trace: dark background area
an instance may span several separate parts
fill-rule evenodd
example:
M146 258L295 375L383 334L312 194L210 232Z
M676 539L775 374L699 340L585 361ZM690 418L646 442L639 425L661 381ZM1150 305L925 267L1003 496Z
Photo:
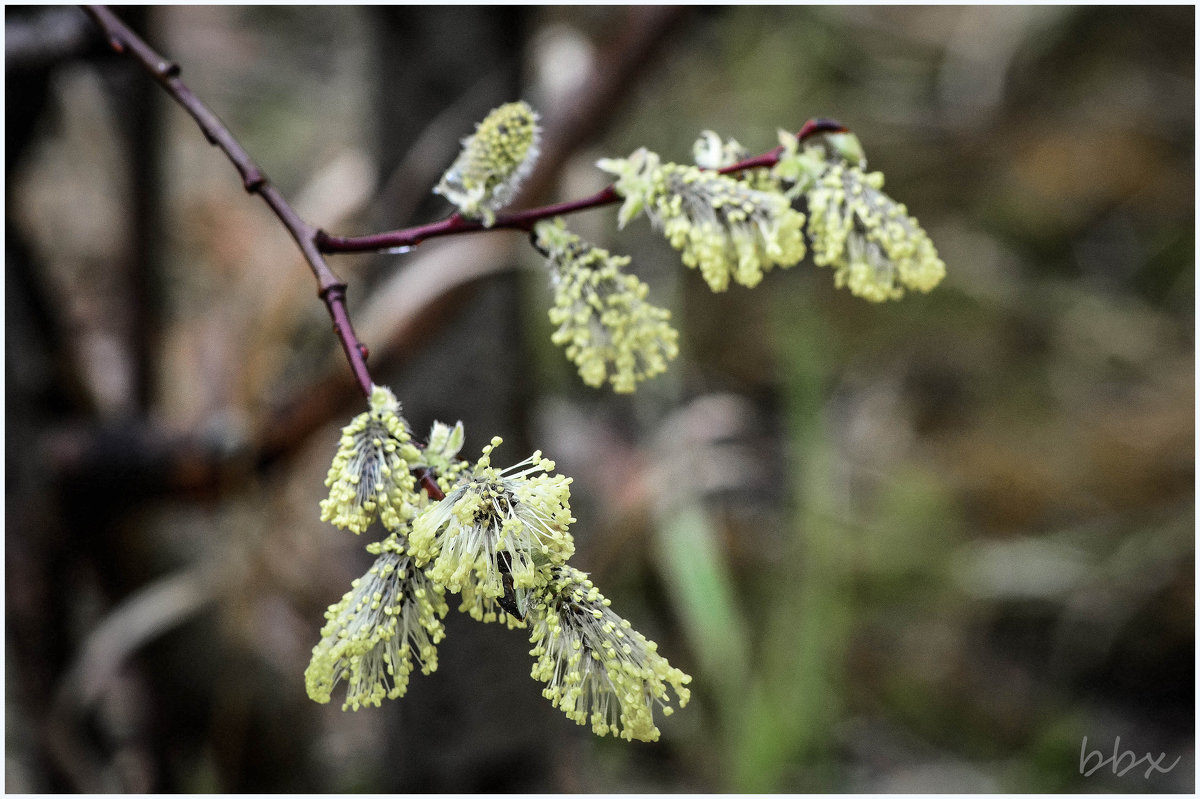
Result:
M693 675L693 702L664 721L657 744L599 739L552 708L531 678L527 637L451 612L436 674L413 677L405 698L353 713L307 700L302 675L326 609L370 563L361 539L318 522L324 477L341 428L362 406L302 258L263 204L242 191L235 171L133 61L113 55L78 9L6 7L5 560L6 787L7 791L1190 792L1195 788L1194 8L1188 7L122 7L118 12L170 58L308 221L342 235L437 220L448 207L429 192L476 121L497 104L524 97L543 113L546 152L521 204L581 197L605 185L594 161L645 146L681 162L706 127L760 152L811 117L833 116L855 131L889 191L923 222L949 269L935 292L880 306L854 299L811 261L715 296L643 220L617 232L613 207L577 216L571 227L632 261L681 331L681 354L669 373L622 397L585 387L550 339L548 278L523 236L503 231L430 242L409 253L334 257L377 380L394 388L414 429L463 419L469 458L498 433L511 463L539 447L571 477L578 565L673 664ZM1081 749L1111 753L1120 750L1180 760L1167 774L1080 772Z

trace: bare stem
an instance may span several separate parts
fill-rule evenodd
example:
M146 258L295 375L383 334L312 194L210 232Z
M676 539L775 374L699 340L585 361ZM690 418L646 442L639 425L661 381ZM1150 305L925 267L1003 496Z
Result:
M428 239L443 236L500 229L532 230L535 223L541 220L612 204L622 199L611 184L595 194L578 200L542 206L509 214L498 214L491 227L485 227L481 221L468 219L456 213L440 221L414 227L355 237L337 237L318 230L315 242L320 250L326 253L379 251L395 248L415 246ZM718 171L724 175L749 169L775 166L783 150L781 145L765 153L740 161ZM818 134L844 132L848 129L833 119L819 118L807 121L796 135L799 142Z
M295 240L318 283L318 294L326 305L354 376L365 397L369 396L373 383L366 365L367 349L356 337L345 304L346 285L327 264L317 243L319 230L301 218L275 187L212 110L199 100L179 78L181 70L178 64L161 56L118 18L106 6L84 6L85 10L102 29L113 51L131 56L146 69L178 104L192 116L209 142L222 150L239 173L245 190L262 198Z

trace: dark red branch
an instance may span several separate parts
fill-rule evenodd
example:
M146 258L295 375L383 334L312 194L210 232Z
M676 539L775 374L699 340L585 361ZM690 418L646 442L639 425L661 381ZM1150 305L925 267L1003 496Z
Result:
M422 468L415 473L418 487L425 490L431 500L438 501L445 498L445 495L435 481L433 472L427 468Z
M492 227L485 227L481 221L467 219L456 213L440 221L419 226L356 237L337 237L318 230L315 240L317 246L323 253L369 252L412 247L434 237L499 229L512 229L530 231L537 221L616 203L622 199L612 184L595 194L578 200L542 206L510 214L498 214ZM719 173L728 174L754 168L772 167L777 163L783 149L782 145L767 152L720 169ZM818 134L844 132L848 129L832 119L820 118L807 121L796 135L798 140L803 141Z
M400 247L413 247L428 239L442 236L499 229L513 229L530 231L535 223L543 219L606 205L621 200L611 185L592 196L578 200L540 207L506 215L497 215L495 223L489 228L484 226L481 221L467 219L456 213L440 221L406 229L356 237L337 237L318 231L316 242L321 251L327 253L377 251Z
M777 163L784 147L781 145L761 155L741 161L737 163L717 170L722 174L728 174L753 168L772 167ZM806 122L796 135L797 141L803 141L816 135L831 133L843 133L849 130L834 119L818 118Z
M207 140L222 150L239 173L245 190L262 198L295 240L318 283L318 294L326 305L352 371L365 397L370 395L372 383L366 364L367 349L356 337L345 306L345 284L329 267L317 245L318 229L302 219L268 179L213 111L195 96L179 77L181 71L179 65L160 55L104 6L84 6L85 10L103 30L113 51L131 56L147 70L178 104L194 118Z

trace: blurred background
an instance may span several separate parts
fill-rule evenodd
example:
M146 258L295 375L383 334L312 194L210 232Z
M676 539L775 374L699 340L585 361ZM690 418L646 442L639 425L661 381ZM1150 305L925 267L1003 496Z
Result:
M552 708L531 680L527 637L451 612L436 674L414 676L404 699L354 713L308 701L302 675L326 610L372 562L360 539L317 520L340 427L363 408L311 278L286 233L187 117L132 61L113 55L78 9L6 7L6 769L7 791L1193 792L1195 767L1194 9L1190 7L444 7L125 7L119 13L171 59L307 220L341 236L433 221L449 211L429 190L488 108L521 97L543 111L546 152L521 204L576 198L605 185L594 161L645 146L679 161L706 127L760 152L811 117L833 116L856 132L891 193L925 225L949 269L937 291L883 306L857 301L810 262L715 296L642 219L618 233L612 207L574 217L572 228L632 261L681 330L682 352L670 371L627 397L587 388L549 337L547 274L522 235L503 231L429 242L409 253L333 257L377 381L393 387L418 433L436 419L466 423L468 457L499 433L509 464L540 447L572 478L578 565L671 662L693 675L693 702L664 722L658 744L599 739ZM1177 762L1167 773L1092 767L1115 750Z

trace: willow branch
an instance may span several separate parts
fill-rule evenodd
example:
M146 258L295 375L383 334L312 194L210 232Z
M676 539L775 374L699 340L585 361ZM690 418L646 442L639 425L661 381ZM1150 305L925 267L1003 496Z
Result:
M456 213L438 222L358 237L337 237L329 234L302 219L246 152L219 118L180 80L180 65L161 56L124 24L106 6L84 6L88 14L102 28L113 51L130 55L146 69L179 105L193 117L209 142L220 149L239 172L245 190L262 198L292 236L318 283L318 293L327 307L350 367L363 394L369 396L373 382L366 365L367 349L354 332L345 303L346 284L328 267L323 254L376 251L413 247L430 238L498 229L532 230L537 221L612 204L622 199L611 184L592 196L543 206L497 216L494 224L486 228L481 221L466 218ZM724 174L775 165L782 151L782 146L719 170ZM846 131L840 123L829 119L813 119L807 122L796 135L799 141L818 134Z
M611 185L594 195L578 200L539 207L511 214L497 214L493 225L486 228L480 220L468 219L457 213L437 222L393 231L355 237L336 237L318 230L316 242L321 252L332 253L364 252L413 247L431 238L490 230L511 229L530 231L536 222L546 218L585 210L617 202L620 198Z
M315 243L322 253L370 252L414 247L430 238L499 229L514 229L529 232L538 221L591 209L619 202L622 198L611 184L595 194L577 200L541 206L509 214L497 214L493 225L485 227L481 220L468 219L457 213L437 222L402 229L355 237L337 237L318 230ZM749 169L775 166L784 149L781 145L760 155L743 160L718 170L722 174L736 173ZM818 134L846 132L846 128L834 119L819 118L807 121L796 136L800 142Z
M297 244L318 283L318 294L325 304L356 380L365 397L369 396L373 382L366 365L367 349L356 337L346 307L345 297L346 285L327 264L317 244L319 230L301 218L220 120L179 78L181 70L178 64L161 56L118 18L106 6L85 6L84 9L104 32L110 46L115 52L131 56L158 82L171 97L193 117L208 141L222 151L237 170L247 193L258 195L269 207Z

